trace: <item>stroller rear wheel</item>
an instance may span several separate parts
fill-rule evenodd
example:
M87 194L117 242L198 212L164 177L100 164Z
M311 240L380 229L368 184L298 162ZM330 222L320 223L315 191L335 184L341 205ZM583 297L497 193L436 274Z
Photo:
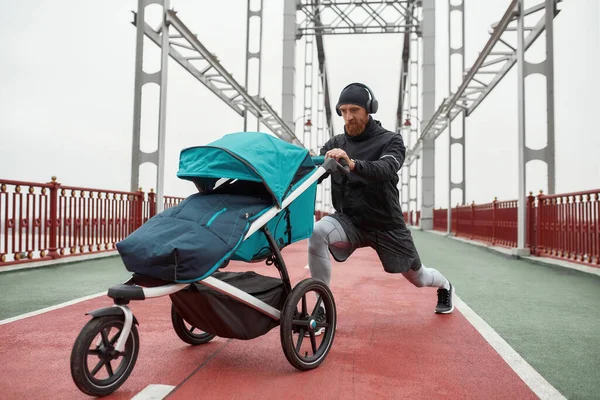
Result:
M280 327L280 334L283 351L290 364L296 368L303 371L316 368L324 361L333 343L336 325L336 308L332 293L326 284L319 280L311 278L302 281L294 288L286 300L281 316Z
M110 394L119 388L126 380L132 371L137 359L139 348L139 338L136 326L132 325L130 334L125 343L125 347L122 353L115 351L115 345L122 332L125 318L116 314L94 318L87 323L78 336L74 344L71 355L71 373L76 386L83 392L92 396L104 396Z
M172 304L171 311L171 318L173 327L178 337L186 343L193 345L205 344L212 340L216 335L210 333L198 331L194 332L197 328L193 326L188 329L185 321L179 313L176 308L174 304Z

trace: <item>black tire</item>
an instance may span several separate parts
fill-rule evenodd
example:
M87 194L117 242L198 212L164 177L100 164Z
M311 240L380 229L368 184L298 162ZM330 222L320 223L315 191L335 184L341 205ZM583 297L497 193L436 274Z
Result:
M280 335L282 347L285 355L290 364L301 371L311 370L318 367L325 359L333 343L335 335L337 317L335 303L332 293L326 284L316 279L310 278L302 281L296 285L286 300L281 314L280 327ZM321 299L312 311L306 309L306 302L302 300L305 294L312 291L318 293ZM316 310L321 303L326 312L325 323L310 327L310 322ZM313 354L310 357L307 353L303 356L297 348L301 347L308 329ZM320 327L325 327L320 345L316 347L316 338L313 330ZM298 339L295 344L293 336L298 332ZM297 305L302 301L301 310L299 312Z
M192 326L190 330L186 327L185 322L183 318L179 313L173 303L172 305L171 310L171 318L173 327L178 337L186 343L193 345L198 345L207 343L211 341L216 335L209 333L205 332L199 333L194 333L193 330L198 328Z
M72 349L70 364L72 377L77 387L85 394L98 397L109 395L115 391L127 380L135 365L139 350L139 337L135 323L132 324L131 331L127 339L123 353L117 354L114 350L114 346L122 331L124 323L124 316L112 315L94 318L85 325L79 334ZM116 370L112 370L112 361L121 358L123 359ZM98 379L96 374L107 371L108 379ZM99 345L95 344L95 348L91 349L93 342L97 342L99 333L102 343ZM89 358L97 365L90 370L88 364ZM111 333L111 328L119 329L115 334ZM96 363L97 358L101 360Z

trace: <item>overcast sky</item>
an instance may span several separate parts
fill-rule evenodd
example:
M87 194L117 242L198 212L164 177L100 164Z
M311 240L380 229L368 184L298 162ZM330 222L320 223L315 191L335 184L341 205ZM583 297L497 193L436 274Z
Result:
M137 1L106 0L101 2L75 0L49 1L36 0L0 2L0 178L46 183L54 174L62 184L117 190L129 190L133 107L135 35L131 11L137 9ZM600 188L600 135L596 122L600 78L595 71L600 63L600 9L598 0L565 0L561 6L563 10L555 20L555 80L557 192ZM517 114L516 69L513 70L467 121L467 202L486 203L496 196L500 199L517 199ZM171 61L169 68L166 163L166 194L184 196L194 191L192 185L176 177L179 153L183 147L205 144L225 134L242 130L243 120L177 64ZM392 131L395 126L402 36L397 35L327 36L325 45L334 104L341 89L352 81L363 81L373 89L380 102L380 111L374 116ZM240 83L244 84L246 13L246 0L209 1L171 0L178 15ZM262 93L279 113L281 109L282 0L264 0L264 19ZM510 0L466 0L466 65L470 66L488 39L490 25L500 19ZM436 18L436 77L437 105L448 94L447 75L447 2L439 0ZM545 124L544 107L543 80L533 76L527 84L528 104L527 124L532 146L539 146ZM158 89L147 84L148 99L144 98L143 148L148 151L156 147ZM436 206L447 205L447 133L436 141ZM304 41L300 40L297 47L296 116L303 115L303 73ZM533 165L526 189L536 192L546 186L543 172ZM146 42L147 72L159 69L158 48ZM154 186L151 166L144 166L141 186L146 190ZM340 132L341 122L334 112L336 133ZM539 54L532 54L533 62L542 60ZM300 121L296 133L301 136L302 129Z

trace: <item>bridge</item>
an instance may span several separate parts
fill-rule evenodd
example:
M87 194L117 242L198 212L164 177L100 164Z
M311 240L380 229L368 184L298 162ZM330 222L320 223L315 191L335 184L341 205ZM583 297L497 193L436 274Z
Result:
M202 349L190 348L162 326L169 322L170 301L165 298L136 304L142 347L153 349L139 357L137 370L113 398L191 398L200 391L218 398L315 396L349 398L596 398L600 385L600 347L598 301L600 297L600 191L598 183L597 144L590 116L582 111L569 118L588 121L585 129L573 121L586 155L573 159L559 158L560 141L571 134L571 127L558 122L557 104L584 108L582 99L561 99L573 79L555 51L558 33L566 35L579 27L561 24L561 16L571 23L582 15L598 13L597 3L554 0L506 0L476 14L495 19L486 29L467 29L470 2L422 0L283 0L277 16L282 19L279 98L265 98L274 85L265 79L265 59L276 41L264 35L274 11L261 0L245 2L245 61L243 82L219 56L218 42L194 32L205 19L176 9L187 5L171 0L138 0L132 21L135 37L130 189L68 184L53 176L45 182L12 177L4 167L0 179L0 289L4 295L0 312L0 352L2 359L0 386L10 399L45 393L48 398L80 398L66 365L74 339L87 320L85 312L112 304L105 289L129 278L116 252L116 244L163 210L176 206L191 192L168 193L167 144L171 137L171 84L185 75L190 88L239 119L240 130L265 132L317 154L325 141L341 131L334 108L340 88L339 51L327 45L334 40L354 40L376 48L376 41L395 36L398 46L386 52L399 68L374 90L379 99L394 99L395 105L380 107L408 148L398 187L404 215L425 264L439 268L457 287L457 311L448 319L433 315L435 291L420 290L384 274L374 253L362 248L348 263L335 263L332 284L340 320L329 362L309 375L295 375L279 350L277 331L249 344L219 338ZM283 250L294 283L308 276L305 241ZM316 189L315 220L333 212L328 179ZM490 120L490 102L511 121L512 132L498 138L484 131L499 132ZM472 155L495 148L510 163L488 163ZM584 50L598 56L600 37L592 32ZM351 75L368 84L376 80L376 68ZM262 264L251 267L262 274L276 276L277 271ZM510 197L501 197L493 190L501 181ZM156 102L149 98L149 87L158 88ZM243 263L234 263L228 269L244 271ZM590 69L584 80L599 82ZM147 68L150 57L158 68L151 73ZM9 349L25 356L16 360L10 357ZM479 42L477 53L466 44ZM467 196L488 199L476 203Z

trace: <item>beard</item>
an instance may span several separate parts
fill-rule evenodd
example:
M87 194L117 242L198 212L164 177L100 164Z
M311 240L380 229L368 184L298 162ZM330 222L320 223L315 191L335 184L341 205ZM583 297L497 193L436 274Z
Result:
M356 118L354 120L347 122L345 126L346 128L347 133L351 136L357 136L361 134L364 130L368 122L368 117L364 119L360 119Z

